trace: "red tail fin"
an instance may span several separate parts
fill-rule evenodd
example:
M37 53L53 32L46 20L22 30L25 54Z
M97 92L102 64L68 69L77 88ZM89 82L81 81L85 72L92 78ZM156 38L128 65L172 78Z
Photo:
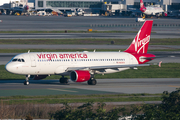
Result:
M143 0L140 0L140 11L144 13L146 11L146 7L144 5Z
M140 0L140 8L144 8L144 5L143 0Z
M128 49L123 52L125 52L137 54L142 54L147 53L148 47L149 44L151 31L153 22L152 20L149 20L145 21L145 22L139 31L131 44Z

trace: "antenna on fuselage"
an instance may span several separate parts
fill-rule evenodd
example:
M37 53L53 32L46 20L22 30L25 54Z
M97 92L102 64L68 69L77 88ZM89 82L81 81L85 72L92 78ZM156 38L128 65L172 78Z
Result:
M96 52L96 50L95 48L93 52Z
M30 53L30 50L28 50L28 53Z

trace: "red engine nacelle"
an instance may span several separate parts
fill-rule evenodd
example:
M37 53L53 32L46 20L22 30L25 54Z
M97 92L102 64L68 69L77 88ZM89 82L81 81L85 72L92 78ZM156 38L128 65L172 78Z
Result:
M80 70L74 70L76 71L72 71L70 75L71 80L75 82L84 82L90 80L91 76L89 72L90 71Z
M40 80L45 78L49 75L31 75L30 78L30 80Z

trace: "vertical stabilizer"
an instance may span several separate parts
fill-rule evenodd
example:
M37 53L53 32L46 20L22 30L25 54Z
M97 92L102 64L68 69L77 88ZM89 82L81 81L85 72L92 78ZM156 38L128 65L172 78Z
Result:
M143 0L140 0L140 8L144 8L144 5Z
M126 52L136 54L142 54L147 53L149 43L150 39L151 30L152 28L153 22L152 20L148 20L146 21L145 21L143 25L139 31L131 44L128 49L123 52Z
M146 11L146 7L144 5L143 0L140 0L140 11L144 13Z

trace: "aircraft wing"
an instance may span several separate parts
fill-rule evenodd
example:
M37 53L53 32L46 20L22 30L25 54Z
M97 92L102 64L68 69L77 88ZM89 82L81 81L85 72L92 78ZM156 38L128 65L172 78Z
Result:
M96 66L82 67L69 67L66 69L66 73L67 71L82 70L95 70L106 69L110 69L125 68L129 68L127 67L131 68L143 66L148 66L151 64L132 64L128 65L118 65L104 66Z

